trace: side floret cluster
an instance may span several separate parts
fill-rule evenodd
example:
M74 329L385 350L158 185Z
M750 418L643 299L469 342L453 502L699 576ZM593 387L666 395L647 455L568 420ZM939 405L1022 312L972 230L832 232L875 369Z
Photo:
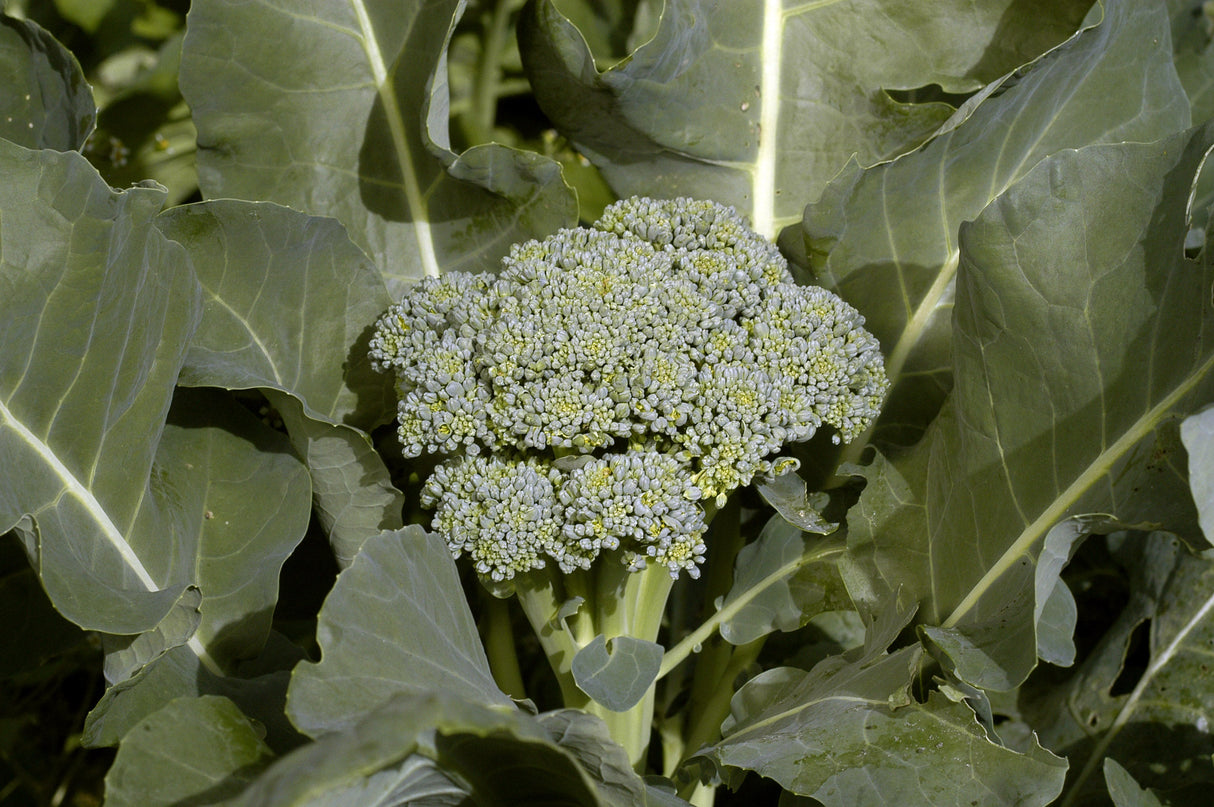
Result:
M498 581L555 562L563 572L588 567L600 553L612 553L635 570L654 562L695 575L705 550L702 499L719 499L753 479L796 467L775 457L784 444L807 440L826 424L845 442L862 432L876 415L888 386L878 345L855 310L825 289L796 285L775 245L752 231L734 210L704 200L631 198L610 206L592 229L570 229L513 247L499 275L455 273L422 280L379 319L370 349L374 365L395 375L399 399L399 436L406 456L447 455L424 486L423 504L435 510L434 528L445 536L453 553L470 555L480 575Z

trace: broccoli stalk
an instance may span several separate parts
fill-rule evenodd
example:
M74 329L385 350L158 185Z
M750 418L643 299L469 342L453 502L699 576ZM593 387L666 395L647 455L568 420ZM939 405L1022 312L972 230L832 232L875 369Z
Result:
M398 433L405 456L443 456L423 487L421 504L434 511L432 524L456 557L467 556L483 583L498 596L516 596L555 672L565 704L600 715L640 769L645 761L656 697L652 683L636 704L617 712L591 698L578 683L573 660L601 636L658 643L672 584L681 575L697 578L708 553L715 552L721 579L709 589L727 586L740 539L726 548L705 545L709 522L735 489L794 470L797 461L778 456L783 445L807 440L824 426L833 428L835 442L851 440L872 423L888 386L878 345L855 310L823 288L796 285L777 247L751 230L732 208L697 200L631 198L609 206L591 229L570 229L513 247L497 275L454 273L422 280L378 320L370 354L376 368L394 373L399 398ZM708 740L721 721L708 713L687 737ZM493 636L487 644L502 656L512 655L512 645ZM710 670L698 677L701 691L717 684ZM666 749L682 748L665 736Z

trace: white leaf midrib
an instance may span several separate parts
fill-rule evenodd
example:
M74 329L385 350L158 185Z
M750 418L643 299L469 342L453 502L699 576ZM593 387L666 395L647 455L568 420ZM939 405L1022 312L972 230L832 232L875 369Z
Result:
M1037 518L1027 525L956 607L942 625L945 629L955 627L964 617L986 594L990 587L1022 557L1026 556L1044 534L1067 515L1067 511L1112 468L1117 460L1126 454L1164 419L1197 384L1214 370L1214 355L1211 355L1167 395L1126 429L1115 442L1099 454Z
M779 142L779 129L784 17L782 0L764 0L762 34L760 49L760 118L758 126L756 163L753 178L752 201L752 225L757 232L769 238L776 236L775 207L776 183L776 159Z
M95 496L59 458L49 445L26 427L1 400L0 403L0 428L8 428L25 444L31 448L64 487L56 500L65 495L77 501L97 526L102 537L117 552L125 566L132 572L146 591L155 592L161 590L127 540L124 535ZM223 676L223 671L198 636L194 635L186 643L207 670L218 676Z
M365 3L361 0L352 0L351 7L357 17L361 35L360 39L380 100L383 105L392 143L403 181L403 188L411 215L416 238L418 255L425 276L438 277L440 272L432 231L429 225L425 202L411 156L401 110L397 102L394 83L389 74Z
M134 574L144 588L150 592L158 592L159 588L120 530L94 495L59 458L47 443L32 432L20 421L4 403L0 401L0 425L9 428L24 443L32 449L51 472L63 484L63 493L79 502L97 525L104 539L118 552L124 563Z

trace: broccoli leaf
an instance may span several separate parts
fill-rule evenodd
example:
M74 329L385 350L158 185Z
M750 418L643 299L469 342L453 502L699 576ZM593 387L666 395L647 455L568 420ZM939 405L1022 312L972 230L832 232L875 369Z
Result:
M756 483L755 487L762 497L790 524L804 531L824 535L834 532L839 525L827 521L816 506L808 500L806 482L794 472L788 472L780 475L769 481Z
M596 701L612 711L624 712L636 705L643 698L655 679L661 666L663 647L654 642L628 636L616 636L609 640L600 633L576 654L571 663L571 671L579 688Z
M948 661L972 672L974 685L1004 690L1024 679L1037 660L1034 622L1039 615L1033 591L1048 594L1050 586L1033 572L1047 534L1058 522L1075 515L1110 513L1123 523L1164 523L1195 545L1203 545L1184 470L1177 421L1214 392L1210 262L1190 260L1183 253L1188 193L1214 134L1208 126L1156 143L1093 146L1052 155L962 230L953 351L955 374L960 383L923 443L891 465L881 462L864 471L870 482L849 518L849 546L861 558L866 552L885 586L921 603L928 624L966 635L954 644L974 656L969 662ZM969 480L960 490L953 480Z
M537 720L546 729L561 748L575 757L596 785L603 800L609 804L641 804L645 802L647 785L633 769L629 761L627 752L612 739L605 724L598 718L578 709L562 709L537 715Z
M156 218L158 229L187 248L204 291L203 315L183 368L180 384L262 390L283 419L296 451L309 465L317 511L340 562L347 566L365 538L401 526L402 497L391 483L382 459L372 449L366 431L390 419L394 396L384 377L372 371L366 357L367 329L389 301L382 279L337 221L309 216L274 204L224 200L172 208Z
M815 197L853 153L867 166L910 150L922 143L952 112L948 103L901 103L887 92L938 85L950 93L969 92L1068 36L1079 22L1089 3L1030 2L973 4L956 2L894 6L875 0L842 4L747 0L719 4L694 0L667 0L656 35L615 66L599 74L583 37L549 0L537 0L524 11L519 30L520 49L535 95L547 115L602 171L619 195L645 194L660 186L664 195L710 198L735 206L767 237L800 218L804 202Z
M175 700L140 722L122 743L106 779L106 803L120 807L167 807L184 803L218 803L221 799L236 795L272 757L272 752L259 737L255 725L228 699L215 696Z
M1190 485L1198 512L1202 531L1209 540L1214 541L1214 407L1208 407L1184 420L1180 430L1181 438L1188 455L1188 465Z
M1061 791L1067 763L1035 744L1022 755L991 741L968 705L951 701L935 692L923 704L910 697L909 674L918 664L923 650L913 646L890 653L884 652L911 614L899 613L892 602L870 628L865 647L821 661L809 672L783 667L763 672L747 683L733 698L730 717L722 728L724 739L702 753L728 769L753 770L775 780L792 793L811 796L829 807L857 804L948 805L1045 805Z
M594 783L572 754L558 746L541 722L520 711L495 709L451 692L434 691L416 695L398 694L341 731L334 731L276 761L250 788L230 803L232 807L325 805L498 803L507 793L511 802L526 804L561 804L605 807L609 803L598 796Z
M577 202L562 180L558 163L536 154L489 143L458 155L451 151L447 132L448 100L445 59L452 28L464 8L463 0L402 4L394 0L366 0L317 6L304 15L293 0L202 0L192 4L181 66L181 86L198 129L200 187L208 198L230 197L274 201L311 214L337 217L383 275L390 292L397 296L409 280L452 270L491 270L510 244L573 223Z
M165 194L149 187L113 192L81 155L73 152L34 151L0 140L0 289L0 458L8 479L0 489L0 534L15 528L54 605L63 615L84 628L129 635L155 627L194 580L199 513L179 512L173 489L185 480L156 473L154 465L175 381L200 312L200 295L183 251L150 226Z
M1108 539L1114 562L1129 574L1128 600L1087 656L1066 678L1056 678L1048 689L1030 684L1021 690L1020 704L1045 744L1070 757L1074 771L1068 782L1068 798L1080 803L1099 796L1106 787L1099 772L1107 759L1121 760L1136 781L1165 795L1170 804L1204 804L1214 781L1214 741L1210 734L1209 716L1214 713L1214 690L1211 686L1210 650L1214 643L1214 560L1191 555L1175 537L1162 533L1144 534L1113 535Z
M1172 19L1171 31L1176 69L1191 103L1193 121L1204 121L1214 115L1214 50L1211 46L1211 31L1203 0L1167 0L1166 4Z
M192 603L181 603L152 631L133 636L105 637L107 679L112 685L86 720L86 737L93 744L114 744L138 721L177 696L202 693L227 695L245 706L252 698L239 690L253 690L264 705L249 714L274 727L274 744L290 743L291 730L278 731L285 721L264 708L275 701L280 711L285 689L285 680L248 683L241 673L248 660L261 656L271 636L271 619L278 599L280 568L302 539L310 517L308 475L282 434L269 428L218 390L181 388L175 394L154 469L164 478L175 480L175 503L196 533ZM284 654L276 668L283 671L300 658L299 653Z
M47 148L64 151L81 149L96 122L96 109L91 90L76 58L47 32L32 21L16 19L0 13L0 86L6 90L0 94L0 137L29 148Z
M887 370L894 387L883 413L883 439L904 445L916 441L953 384L949 363L951 323L959 258L958 225L972 218L1044 158L1063 149L1098 143L1155 140L1189 127L1189 103L1177 77L1168 43L1168 19L1160 5L1110 0L1104 19L1030 64L991 83L965 105L927 146L894 162L862 170L853 161L806 210L802 233L812 260L814 279L857 305L887 354Z
M512 702L495 685L471 614L463 597L450 594L462 590L454 563L443 541L415 525L368 539L350 567L340 574L319 615L318 638L322 653L321 662L302 664L294 671L288 695L288 715L300 730L312 737L347 727L372 712L394 694L435 692L450 693L471 703L510 707Z
M732 586L718 609L718 615L729 614L719 625L723 639L735 645L746 644L775 630L790 631L801 627L816 613L827 609L828 603L834 604L835 597L827 595L843 593L833 585L839 581L833 566L825 561L844 551L841 542L828 541L818 536L810 536L778 516L769 520L756 540L744 547L738 554Z
M1115 807L1162 807L1162 803L1151 791L1141 788L1129 773L1123 767L1110 757L1106 757L1103 764L1103 772L1110 796L1114 803Z

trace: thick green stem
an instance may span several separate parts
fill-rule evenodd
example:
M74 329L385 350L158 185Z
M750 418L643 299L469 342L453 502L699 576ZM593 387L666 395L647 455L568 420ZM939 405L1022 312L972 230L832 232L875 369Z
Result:
M580 648L563 621L558 616L566 600L565 592L551 570L545 569L530 574L526 580L520 580L516 588L516 596L544 652L557 679L565 706L572 708L584 708L592 701L576 686L571 671L572 658Z
M520 3L516 0L498 0L485 25L481 42L482 48L478 64L473 109L473 130L476 134L479 142L490 142L493 138L493 128L496 121L497 103L500 96L501 70L500 57L507 44L510 33L510 22Z
M699 702L699 707L690 713L691 717L685 737L685 753L693 753L703 746L716 741L719 737L721 725L729 714L732 697L734 693L733 682L744 670L756 660L768 637L764 636L745 644L732 648L725 666L716 677L715 683L708 695Z
M668 766L672 772L679 767L688 755L719 739L721 725L729 714L733 691L732 683L746 668L756 660L766 640L766 636L732 649L728 662L718 676L711 694L697 705L693 702L689 709L689 719L678 763ZM678 795L697 807L712 807L715 797L715 787L693 781L680 790Z
M508 601L501 599L482 589L482 598L485 608L485 621L482 632L487 655L491 671L496 682L503 692L516 699L524 699L526 695L518 659L509 611Z
M610 640L621 635L656 643L661 628L662 618L673 581L666 567L653 564L638 572L630 572L620 564L606 563L598 568L595 617L597 631ZM591 709L607 723L613 738L628 751L631 762L638 771L644 771L653 724L655 687L651 684L641 701L625 712L612 712L604 708Z
M708 607L727 594L732 585L735 560L744 542L740 529L740 511L736 500L730 500L719 512L714 520L712 551L709 556L705 577L706 589L703 602ZM696 715L701 704L711 698L720 676L720 669L729 662L731 647L718 637L705 639L693 675L687 714Z

